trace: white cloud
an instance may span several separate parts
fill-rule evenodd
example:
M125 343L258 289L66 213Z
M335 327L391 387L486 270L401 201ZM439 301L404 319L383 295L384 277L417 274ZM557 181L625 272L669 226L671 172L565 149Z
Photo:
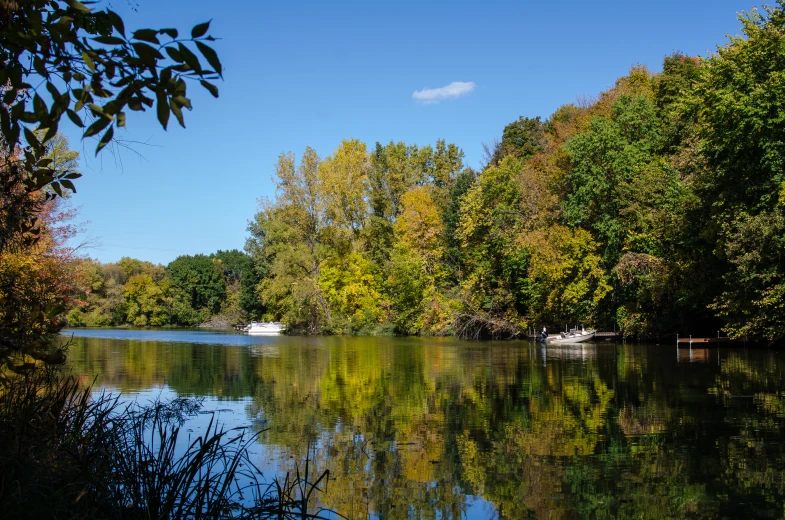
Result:
M476 86L474 82L454 82L442 87L433 89L425 89L416 91L412 94L412 98L421 103L426 104L432 104L437 103L443 100L460 98L472 92Z

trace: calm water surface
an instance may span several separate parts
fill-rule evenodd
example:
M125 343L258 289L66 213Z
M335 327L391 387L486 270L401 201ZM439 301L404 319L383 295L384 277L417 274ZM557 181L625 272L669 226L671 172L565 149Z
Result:
M320 471L330 469L331 479L319 503L350 518L512 519L535 518L782 518L785 513L785 353L748 349L676 349L675 345L654 346L601 344L544 349L528 342L471 343L445 339L317 337L260 337L197 331L75 330L69 361L74 371L101 387L143 400L163 396L200 396L225 424L263 430L253 455L266 474L282 474L309 454ZM203 427L197 418L189 427L194 433Z

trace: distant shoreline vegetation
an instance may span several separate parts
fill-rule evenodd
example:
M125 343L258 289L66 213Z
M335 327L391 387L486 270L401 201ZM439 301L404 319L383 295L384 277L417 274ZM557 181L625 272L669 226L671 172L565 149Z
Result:
M504 127L501 139L486 146L485 166L479 172L465 166L461 149L442 140L427 146L391 142L370 147L356 139L345 140L325 159L308 147L299 159L292 153L281 154L276 167L276 198L262 201L250 225L246 253L236 251L179 258L165 268L125 258L117 264L88 263L94 288L68 315L70 325L195 325L219 314L230 320L275 319L308 333L357 334L375 330L398 334L515 337L534 327L585 324L643 340L722 331L731 336L773 343L785 339L785 262L781 253L785 244L785 128L782 124L782 75L785 70L785 13L780 5L741 15L743 37L735 37L708 58L668 55L659 74L638 65L590 102L565 104L546 119L521 117Z

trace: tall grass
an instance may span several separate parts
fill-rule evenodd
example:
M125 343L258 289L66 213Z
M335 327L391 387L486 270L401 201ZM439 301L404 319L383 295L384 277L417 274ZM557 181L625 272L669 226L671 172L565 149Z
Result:
M65 518L157 519L326 519L327 511L315 508L315 496L330 479L326 472L310 482L308 459L303 474L298 470L284 478L266 481L249 456L249 447L256 439L243 428L226 430L212 417L205 432L193 439L182 433L183 422L201 407L198 401L181 399L144 406L121 404L118 398L104 394L93 395L91 388L80 384L76 378L53 371L41 371L0 388L0 510L2 518Z

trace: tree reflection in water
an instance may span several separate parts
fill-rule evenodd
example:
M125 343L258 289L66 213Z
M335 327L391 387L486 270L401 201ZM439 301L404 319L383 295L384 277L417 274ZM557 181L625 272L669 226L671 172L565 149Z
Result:
M396 338L273 338L261 345L235 346L188 343L186 331L182 343L110 339L78 338L70 353L73 370L90 378L98 373L98 385L135 392L166 384L179 394L247 401L248 424L260 430L265 452L284 472L309 454L317 471L330 470L331 479L319 502L351 518L577 518L731 518L740 515L779 518L785 507L785 455L782 442L785 417L785 363L776 352L735 349L705 349L686 354L671 346L590 345L548 350L525 342L471 343L442 339Z

